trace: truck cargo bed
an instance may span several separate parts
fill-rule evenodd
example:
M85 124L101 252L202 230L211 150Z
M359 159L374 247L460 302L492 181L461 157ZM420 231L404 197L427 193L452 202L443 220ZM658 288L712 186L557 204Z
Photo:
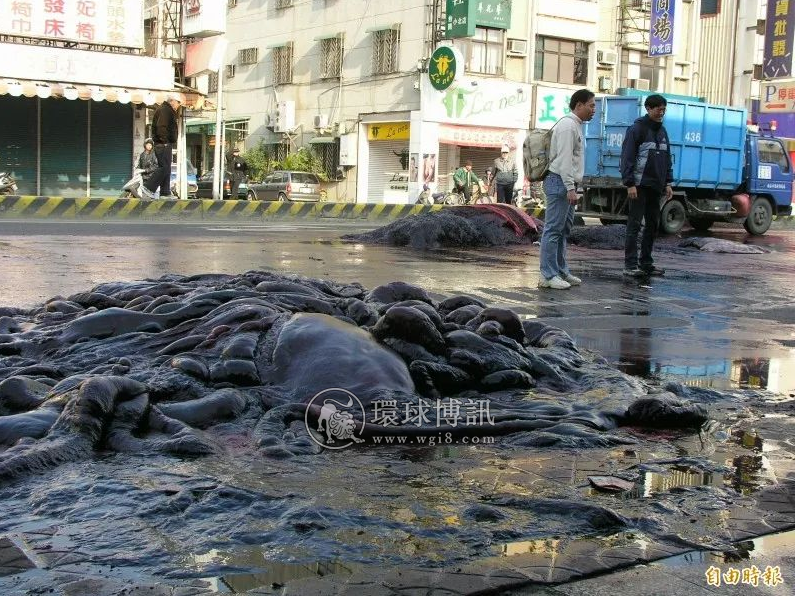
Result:
M744 109L671 99L663 123L669 136L673 161L674 187L733 190L742 182L746 136L746 113ZM593 118L586 126L586 156L584 186L609 187L622 185L619 165L622 145L627 128L638 118L646 114L642 97L604 96L597 99L597 109Z

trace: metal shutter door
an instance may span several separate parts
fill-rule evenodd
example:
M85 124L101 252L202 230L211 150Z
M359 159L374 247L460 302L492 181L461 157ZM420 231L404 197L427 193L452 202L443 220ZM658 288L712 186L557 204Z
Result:
M85 197L87 192L87 138L88 102L83 100L50 99L41 100L42 137L41 142L41 191L42 195L73 197Z
M453 186L452 175L458 167L455 160L457 145L441 144L439 148L438 191L452 190Z
M487 168L493 168L494 161L499 155L499 149L487 148L461 147L461 157L462 165L467 160L471 160L473 164L473 170L479 178L484 178Z
M19 187L19 193L23 195L33 195L38 194L36 177L37 159L37 100L23 97L0 96L0 112L3 124L0 136L0 171L10 172L16 180Z
M400 159L400 154L404 151L408 151L409 147L408 141L375 141L369 143L369 162L367 195L362 202L375 203L382 203L384 199L384 186L388 179L385 172L404 172Z
M131 176L133 125L132 105L104 102L87 102L91 107L91 172L91 197L118 196L122 187Z

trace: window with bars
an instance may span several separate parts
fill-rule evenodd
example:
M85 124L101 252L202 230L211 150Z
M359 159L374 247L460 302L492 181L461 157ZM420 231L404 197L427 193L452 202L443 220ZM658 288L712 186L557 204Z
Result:
M228 9L229 8L233 8L237 6L237 0L227 0Z
M716 16L720 11L720 0L702 0L701 4L700 13L701 16Z
M339 78L341 74L343 51L343 40L341 36L321 40L321 78Z
M474 36L466 40L464 50L467 72L496 75L504 74L505 46L506 31L499 29L476 28Z
M218 88L218 74L215 72L211 72L208 76L208 93L216 93Z
M225 77L228 79L234 78L236 71L236 65L232 64L228 64L230 65L226 65L225 72Z
M287 84L292 83L293 75L293 44L289 43L282 46L273 48L273 74L274 84Z
M294 2L293 0L276 0L276 8L278 9L282 9L287 8L293 6Z
M538 36L536 45L534 79L539 80L567 84L574 84L583 85L587 84L588 64L588 43L585 42Z
M622 87L629 86L628 79L644 79L649 81L649 86L651 90L659 90L663 89L665 82L665 75L666 71L664 58L659 58L649 57L645 52L634 50L622 49L621 72Z
M386 74L393 73L398 71L398 64L400 33L399 29L391 28L373 32L373 74Z
M337 170L339 166L339 140L332 143L324 143L313 146L313 150L318 157L323 171L329 180L333 180L337 179Z
M258 48L254 47L249 48L245 48L238 51L238 63L242 65L252 65L257 63L258 59Z

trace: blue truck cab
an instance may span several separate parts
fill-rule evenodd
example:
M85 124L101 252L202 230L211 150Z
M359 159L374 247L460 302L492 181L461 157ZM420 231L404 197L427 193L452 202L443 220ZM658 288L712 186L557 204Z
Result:
M661 230L667 233L677 233L687 221L697 230L707 230L716 220L742 223L750 234L765 234L775 215L791 215L793 194L793 165L781 139L765 133L748 132L745 109L670 98L663 123L668 133L673 163L673 199L661 199ZM586 158L581 215L597 217L605 224L626 221L627 197L620 173L620 155L626 129L638 118L646 114L642 97L620 96L597 97L597 110L592 120L586 124Z

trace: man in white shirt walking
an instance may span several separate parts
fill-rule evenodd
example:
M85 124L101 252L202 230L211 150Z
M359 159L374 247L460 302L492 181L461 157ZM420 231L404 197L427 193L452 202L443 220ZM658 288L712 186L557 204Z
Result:
M583 131L583 123L591 120L595 111L595 94L588 89L580 89L572 95L569 104L571 111L558 122L552 131L549 160L549 172L543 183L546 199L543 234L541 239L540 262L541 278L538 284L540 288L565 289L581 284L581 279L571 274L566 259L567 240L573 225L575 206L578 200L577 187L582 181L584 172L585 142Z

